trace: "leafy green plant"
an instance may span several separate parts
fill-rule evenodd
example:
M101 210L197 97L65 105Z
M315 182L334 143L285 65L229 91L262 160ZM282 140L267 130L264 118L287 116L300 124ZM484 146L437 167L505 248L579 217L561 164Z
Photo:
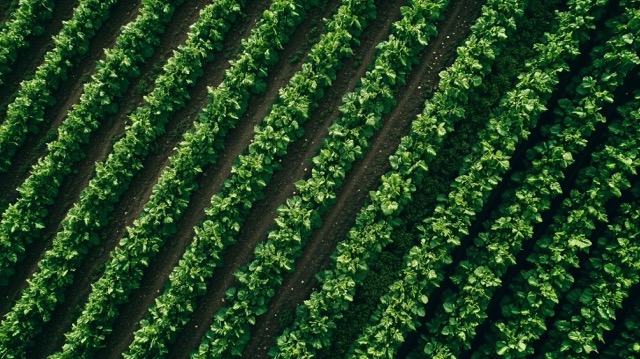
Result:
M549 209L552 199L563 191L559 183L564 177L564 171L586 146L588 136L593 133L596 124L607 120L598 112L603 104L610 101L612 92L621 85L625 75L640 60L626 55L635 52L634 45L620 46L622 39L629 34L621 29L603 45L596 47L590 57L596 61L584 71L585 75L576 90L578 96L573 100L561 99L555 114L555 123L545 128L546 139L529 151L528 157L533 159L530 168L513 176L518 185L515 189L504 194L502 204L497 211L496 218L485 225L485 230L474 239L474 245L467 250L467 259L458 263L453 278L454 288L445 292L444 304L426 324L429 335L423 335L422 345L427 355L441 357L461 354L462 349L469 349L469 339L476 336L475 327L487 318L486 309L495 291L502 285L501 278L509 266L515 264L516 256L523 242L533 235L534 225L542 221L542 214ZM527 346L527 341L518 341L513 343L519 350ZM627 15L623 13L620 23L628 23ZM492 356L493 352L483 351L481 356ZM609 76L614 70L617 76Z
M37 68L34 77L21 83L15 100L8 106L6 119L0 126L0 172L6 172L11 164L11 159L16 151L25 140L29 132L38 132L41 124L44 120L44 110L55 102L52 93L66 77L67 72L75 63L77 58L87 52L90 40L94 36L108 16L110 9L118 0L82 0L74 10L72 17L64 22L60 33L53 38L54 48L44 55L44 62ZM18 24L19 28L13 30L10 41L29 33L32 29L20 28L20 26L34 26L37 32L42 30L37 28L37 20L33 18L34 14L25 10L24 14L20 12L24 18ZM7 44L8 54L0 59L16 59L11 44ZM40 10L42 16L50 16L50 10ZM2 67L7 66L0 62L0 74L4 73ZM0 51L5 51L0 41ZM29 1L36 7L36 2ZM41 4L46 9L47 5ZM32 21L26 20L30 17Z
M442 279L441 268L452 261L451 250L459 245L466 234L474 216L483 206L491 191L509 167L509 159L516 143L529 134L558 80L557 74L566 68L566 62L577 54L578 47L589 27L587 20L591 9L604 5L583 1L571 2L569 11L558 13L559 28L536 47L538 55L529 62L528 71L522 74L516 86L504 96L487 125L479 134L480 141L466 159L449 195L443 198L431 217L427 218L421 228L421 245L413 247L409 252L400 279L391 285L387 294L381 298L381 306L352 349L351 357L387 357L392 355L408 331L413 330L420 324L419 318L424 315L424 304L429 300L429 295ZM448 87L447 91L459 91L479 82L472 76L467 76L452 80L456 87ZM450 109L460 117L462 108L458 106ZM497 28L498 36L506 36L503 29ZM436 92L434 96L448 96L447 92ZM566 36L568 29L573 29L572 36ZM448 74L440 78L449 83ZM494 12L494 16L505 16ZM547 47L551 47L553 51L548 51Z
M590 238L597 222L605 223L609 220L603 204L610 198L619 197L622 190L630 187L630 179L635 173L640 161L638 150L640 135L637 120L638 98L622 109L623 117L621 121L613 123L609 128L611 135L601 150L593 154L591 165L581 170L576 181L576 185L562 204L552 223L545 233L536 243L533 252L526 258L532 267L520 273L510 287L510 294L502 302L503 317L493 325L492 335L488 341L497 354L509 357L522 357L533 352L527 344L536 339L547 329L545 319L553 314L560 297L569 290L575 280L569 271L579 266L578 252L588 251L592 246ZM568 326L561 326L561 337L564 341L559 352L553 351L545 354L550 357L564 356L579 357L595 350L594 334L604 329L595 322L598 316L589 316L578 334Z
M318 278L323 284L321 290L315 291L305 303L298 307L296 322L278 338L277 347L272 348L270 355L278 357L309 357L316 350L327 346L329 337L335 326L335 320L340 317L353 299L356 283L361 283L368 268L368 264L390 239L390 231L397 223L402 207L410 198L414 184L419 183L445 134L452 130L452 124L461 117L459 109L467 99L465 92L446 89L457 86L455 78L472 74L480 76L486 74L495 55L493 51L495 44L504 38L499 30L508 24L507 20L518 14L521 4L514 3L504 8L505 16L486 21L487 17L492 16L494 3L483 7L482 14L463 47L457 51L465 56L459 56L451 67L440 75L448 81L441 81L439 90L427 104L422 114L413 121L410 134L403 138L397 152L389 158L393 169L383 177L380 188L370 194L372 203L361 210L354 225L332 256L334 263L331 269L319 273ZM405 9L404 14L412 14Z
M627 318L616 318L616 311L622 307L622 301L628 296L630 287L637 284L640 280L638 275L640 268L640 248L638 244L640 213L637 203L624 203L619 209L620 214L613 223L609 225L605 234L594 243L594 250L585 268L589 274L574 285L567 295L567 304L563 306L561 316L550 329L549 340L545 344L542 351L548 356L579 357L587 353L597 352L598 345L604 342L603 333L612 329L616 320L627 320ZM615 356L626 357L621 349Z
M621 320L621 331L618 337L603 350L601 357L609 359L624 358L632 358L640 355L640 302L635 301L626 316L617 320Z
M40 35L44 30L42 26L45 21L51 18L55 4L53 0L47 1L20 0L15 4L16 8L11 13L9 19L2 23L0 30L0 84L2 84L7 76L12 70L12 64L16 61L20 51L29 47L29 42L30 38Z

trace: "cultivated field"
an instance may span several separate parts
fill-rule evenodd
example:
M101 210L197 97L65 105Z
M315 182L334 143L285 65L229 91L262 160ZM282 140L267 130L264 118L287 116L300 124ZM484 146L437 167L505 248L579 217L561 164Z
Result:
M0 358L382 358L463 357L635 358L640 352L640 184L637 169L640 164L640 0L6 0L0 4Z

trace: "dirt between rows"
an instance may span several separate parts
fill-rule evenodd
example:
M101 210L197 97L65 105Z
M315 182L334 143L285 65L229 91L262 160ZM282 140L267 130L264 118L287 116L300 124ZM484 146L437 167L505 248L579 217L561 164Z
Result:
M0 174L0 193L6 201L15 202L18 194L17 187L29 176L31 167L38 159L47 153L46 142L54 139L57 134L54 129L66 118L67 111L79 99L84 83L95 69L95 62L103 57L103 47L109 47L113 45L122 25L132 20L137 14L139 2L129 3L124 1L115 5L111 11L111 15L93 40L88 52L76 68L70 69L67 81L61 81L59 88L52 93L59 98L56 104L45 111L45 129L41 130L39 134L30 134L23 146L18 149L8 172ZM4 312L35 269L42 253L49 242L45 240L38 240L27 247L26 256L15 268L16 273L8 286L0 289L0 314ZM91 174L92 168L83 175L79 172L72 174L72 180L68 180L62 185L58 196L55 200L56 205L48 207L49 214L45 219L45 227L53 233L73 202L77 199L78 192L74 192L69 184L87 177ZM92 143L91 149L97 147Z
M76 60L76 65L67 71L66 79L61 80L57 89L51 92L52 96L56 98L56 103L45 109L44 122L40 124L38 133L29 133L23 144L17 149L11 165L8 171L0 175L5 178L0 179L0 192L5 200L13 202L18 194L16 188L29 176L31 167L36 163L38 159L47 153L46 143L54 140L57 136L56 128L66 117L68 111L79 99L82 93L85 82L90 81L90 75L95 71L96 61L104 59L104 49L113 46L122 26L137 17L140 1L120 1L111 8L109 17L102 25L90 42L88 52ZM29 66L22 71L13 71L10 76L22 76L15 78L15 86L7 91L12 94L16 91L20 81L30 77L43 60L44 53L51 49L52 45L43 39L42 47L35 50L37 56L33 56L31 61L18 62L24 67ZM59 31L61 23L54 29ZM36 48L35 44L31 48Z
M140 288L132 293L130 302L122 306L121 313L114 326L114 335L107 338L105 350L98 354L102 357L117 357L132 343L134 331L138 329L138 324L155 298L161 291L172 270L181 257L194 235L193 229L204 215L204 210L210 203L210 198L220 190L224 181L230 174L233 161L249 144L253 135L253 128L265 117L276 98L279 89L287 83L294 73L300 69L301 63L293 63L288 60L296 51L303 50L305 54L310 46L308 34L313 32L313 28L320 26L322 18L328 13L317 8L310 11L287 45L279 53L279 60L266 78L267 88L264 93L250 98L246 112L240 117L235 128L229 131L226 137L226 145L215 164L206 166L198 181L198 188L191 198L189 206L177 224L177 233L168 240L156 258L154 258L146 272ZM251 9L250 27L253 26L268 3L263 2L255 9ZM248 28L244 37L248 36L250 28ZM172 150L163 157L170 156Z
M244 351L243 358L266 358L269 348L275 344L275 339L281 332L285 323L279 318L278 314L294 313L296 306L302 303L319 284L315 278L315 274L331 265L330 256L337 244L347 233L370 190L377 188L381 176L390 169L388 158L396 149L401 139L409 130L411 121L422 111L424 100L431 95L439 79L438 73L452 63L458 42L464 39L472 23L478 17L483 1L453 1L443 16L445 20L438 25L438 34L420 54L420 63L407 75L407 82L396 95L397 104L392 111L383 118L383 127L373 136L370 147L363 158L355 162L338 193L336 203L323 215L321 227L315 230L295 265L296 270L288 274L268 306L268 312L258 318L252 332L251 339Z
M292 194L295 188L293 184L296 180L304 177L305 169L311 168L306 162L315 155L317 147L326 135L326 130L338 113L337 108L341 101L342 95L355 87L358 80L364 73L369 65L377 43L387 35L392 17L398 17L400 1L382 3L377 7L379 14L374 24L378 25L374 31L366 31L361 37L361 45L356 49L354 59L347 60L339 72L333 86L325 91L325 97L319 104L318 109L311 114L310 121L305 124L305 133L301 139L293 143L286 156L281 159L282 169L275 173L265 191L265 199L256 203L250 212L238 238L237 244L229 248L224 254L224 263L214 274L214 278L208 281L208 291L205 297L199 298L192 319L178 337L170 352L172 357L186 357L190 349L196 348L205 332L210 325L212 316L221 306L224 301L224 292L235 280L233 273L242 265L252 258L254 246L266 237L268 231L271 227L275 216L275 209L288 197Z
M134 108L142 104L142 95L152 90L154 77L160 73L162 66L173 53L174 49L185 40L188 28L198 18L200 9L211 2L207 0L192 0L184 3L176 8L174 15L152 57L143 64L140 77L131 81L130 87L124 96L117 113L105 119L104 123L91 137L90 146L86 147L86 157L78 164L75 175L67 179L63 184L60 197L56 203L64 203L64 208L55 207L59 214L58 218L48 217L48 228L57 228L67 210L78 198L79 194L93 175L95 162L105 159L117 139L121 136L128 121L128 116ZM158 155L157 149L144 163L145 168L135 177L131 186L122 196L123 200L115 207L110 224L100 235L103 244L92 249L84 262L75 275L74 286L65 291L66 301L64 307L57 308L51 320L37 341L49 344L34 349L33 357L43 357L60 346L63 339L62 333L70 328L71 322L79 313L79 306L84 302L90 290L90 283L99 277L111 250L117 245L124 227L131 224L137 216L146 200L142 198L145 191L147 199L151 188L166 160L166 155ZM189 126L197 111L206 100L206 87L219 82L227 61L221 54L216 54L216 58L205 67L205 72L213 76L203 76L197 84L201 85L191 92L191 100L184 109L171 118L166 126L167 132L157 140L170 149L179 139L182 131ZM48 233L47 240L42 240L32 252L33 257L25 271L25 280L36 268L39 257L50 243L50 238L55 235L56 229ZM233 51L243 28L243 25L235 25L230 32L231 36L223 44L223 51Z
M0 84L0 115L1 121L5 119L6 108L8 104L15 97L13 95L18 88L21 81L34 72L38 65L40 65L44 59L44 54L53 47L52 37L59 33L62 26L62 21L69 19L72 15L73 10L79 1L71 1L59 2L53 10L51 19L39 24L43 29L43 33L37 36L31 37L27 37L28 47L18 52L18 56L12 65L12 70L7 76L3 84ZM0 30L4 27L3 25Z

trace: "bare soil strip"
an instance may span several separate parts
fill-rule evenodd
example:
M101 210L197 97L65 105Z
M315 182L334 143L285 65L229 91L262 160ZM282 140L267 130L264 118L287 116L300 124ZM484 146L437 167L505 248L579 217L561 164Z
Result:
M47 235L47 240L34 241L27 249L25 259L19 262L15 269L16 273L7 287L0 289L0 313L4 313L9 305L25 284L26 279L30 277L37 267L37 263L45 249L50 243L49 239L54 235L60 222L73 203L77 200L80 190L75 188L85 185L93 170L93 161L88 170L80 166L63 184L55 201L55 205L48 208L49 213L45 220L45 225L52 232ZM103 47L113 45L121 27L137 16L139 3L130 3L123 7L125 1L115 5L111 15L91 45L86 57L81 64L70 71L69 80L62 82L56 94L73 94L68 97L62 96L66 101L60 101L45 115L45 119L53 117L56 125L63 121L69 108L79 99L85 81L89 74L94 71L96 62L104 55ZM31 166L41 157L47 153L46 143L57 135L54 127L28 138L24 146L17 151L12 165L8 173L0 174L0 193L8 203L14 202L18 195L17 188L29 176ZM79 166L92 159L91 152L100 146L91 139L91 146L87 146L87 156ZM122 104L116 117L127 110L128 105ZM107 119L106 122L113 122L113 119ZM0 206L1 211L7 206Z
M52 37L59 33L63 21L69 19L72 15L73 9L78 5L78 0L58 2L53 10L52 18L41 24L44 30L43 33L38 36L27 39L30 43L29 47L20 52L12 67L12 71L7 77L4 83L0 85L0 118L0 122L4 121L7 104L12 101L21 81L33 73L43 60L44 54L53 47Z
M251 258L255 245L265 237L273 222L275 210L294 190L293 182L298 179L304 177L307 159L315 155L316 149L326 135L326 130L332 121L338 114L337 108L341 101L341 96L354 88L358 80L364 73L372 60L376 44L387 36L393 15L399 17L399 7L402 1L386 2L378 7L379 16L374 25L378 31L368 31L362 36L361 45L357 50L354 59L347 60L339 72L333 86L325 91L326 95L312 115L310 120L305 126L305 133L302 138L294 143L288 154L281 161L283 168L275 173L266 190L266 198L256 204L249 215L239 236L238 244L230 248L225 254L225 262L219 270L221 277L208 284L209 290L208 294L198 301L197 308L192 320L180 335L171 352L174 357L185 357L188 351L196 346L211 322L211 318L214 312L219 309L225 291L234 281L233 272Z
M117 113L106 119L104 124L91 136L91 146L86 147L87 155L77 166L77 173L67 179L61 188L61 195L56 200L57 207L51 210L60 214L56 219L49 215L47 228L57 228L64 215L75 201L93 174L95 162L106 158L116 140L123 132L127 122L127 115L137 106L141 104L143 94L151 90L152 79L158 72L165 61L171 56L174 49L186 39L188 28L199 17L199 9L210 3L210 0L188 0L176 8L173 19L167 28L155 53L142 67L140 77L132 82ZM145 168L134 178L131 186L122 196L122 200L116 207L112 215L111 224L101 235L102 240L101 245L92 249L85 262L75 274L74 286L67 289L65 293L66 303L64 308L58 308L45 330L36 341L50 345L34 349L33 357L45 356L61 345L63 338L62 333L70 327L72 319L79 313L74 313L84 301L90 291L90 283L101 274L101 266L108 258L110 251L117 245L124 227L131 224L140 211L145 200L141 194L146 192L146 199L150 193L150 190L166 161L167 153L155 152L144 163ZM205 72L216 76L203 76L191 93L192 100L168 122L166 134L159 137L158 142L170 151L179 139L182 131L187 128L206 99L206 87L219 80L227 61L221 54L216 54L216 59L205 67ZM37 261L50 241L46 240L36 244L30 264L25 270L25 280L37 267ZM239 40L231 35L224 45L224 50L235 47ZM238 26L231 29L231 34L243 31ZM48 240L55 235L55 230L49 234Z
M251 339L244 353L244 358L266 358L268 349L275 343L275 339L281 332L282 321L277 317L279 313L293 312L296 306L309 297L310 293L318 284L314 274L330 264L330 256L337 244L346 234L370 191L377 187L381 176L390 168L388 157L394 153L402 137L409 131L410 123L422 110L424 100L431 94L439 79L438 73L446 68L453 61L456 47L459 41L464 39L472 23L478 17L482 1L455 1L451 3L444 16L445 20L439 26L438 34L421 53L420 62L407 77L407 82L396 95L397 104L391 112L383 118L383 127L374 135L371 146L362 158L354 163L338 193L336 202L323 217L323 224L312 235L295 265L296 270L287 276L271 301L266 314L258 317Z
M88 51L77 65L69 69L66 80L62 80L57 90L52 91L52 95L57 99L57 103L45 110L44 121L40 126L40 132L36 134L30 133L22 146L17 149L12 164L6 173L0 174L0 192L5 201L13 202L18 194L16 189L29 176L31 167L36 163L38 159L47 153L46 143L54 139L57 135L56 128L66 117L68 111L79 99L85 82L90 80L90 76L95 70L96 62L104 58L104 49L113 46L122 26L134 20L138 13L139 1L132 2L128 1L120 1L110 10L110 15L91 41ZM37 61L41 61L41 55ZM17 90L17 85L13 91Z

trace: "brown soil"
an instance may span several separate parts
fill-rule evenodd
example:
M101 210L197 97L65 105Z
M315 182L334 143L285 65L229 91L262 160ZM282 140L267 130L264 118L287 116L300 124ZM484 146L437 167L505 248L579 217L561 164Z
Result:
M453 1L445 15L445 21L438 25L439 33L422 52L420 64L407 76L407 82L396 95L397 104L391 112L383 118L383 128L374 135L370 147L363 158L355 162L338 193L336 202L327 213L323 215L321 228L316 229L306 245L301 256L296 261L295 270L287 275L268 307L268 311L257 319L250 341L245 349L243 358L266 358L269 348L275 344L275 339L282 332L281 320L276 316L280 313L293 312L296 306L302 303L318 285L314 275L331 264L330 256L340 239L344 238L369 192L377 188L381 176L390 169L388 157L394 153L401 139L409 130L411 121L422 111L424 100L431 95L439 79L438 73L446 68L452 61L458 41L464 39L473 20L478 16L482 2L478 0L473 2Z
M120 1L111 8L109 17L91 40L88 51L72 68L68 70L66 80L61 80L58 88L52 91L52 95L57 99L56 103L45 110L44 122L40 124L38 133L30 133L23 144L17 149L8 172L0 175L7 178L0 181L0 192L5 200L13 202L18 194L16 188L29 176L32 165L47 152L46 143L57 137L56 127L66 118L67 113L71 106L78 102L80 96L83 92L84 83L90 80L90 76L94 71L97 60L104 59L104 48L109 48L113 46L122 26L131 21L137 16L140 2ZM39 65L45 52L51 49L44 44L43 45L46 50L42 50L42 55L34 58L38 61L30 62L25 61L25 65L32 66L31 72ZM18 75L19 71L14 71L11 76ZM18 80L24 78L19 76Z
M208 284L208 294L198 300L196 311L184 331L180 333L171 353L174 357L185 357L189 351L197 346L211 322L212 315L218 310L223 302L224 292L234 281L233 273L242 265L252 258L254 246L266 237L275 217L275 210L295 189L293 183L300 178L304 178L306 169L310 168L306 161L313 157L326 134L328 126L338 115L337 107L341 102L341 96L355 87L358 81L372 61L376 44L387 36L391 22L399 17L399 8L403 1L386 2L378 7L378 17L371 26L376 26L374 31L366 31L361 38L361 46L357 47L355 57L344 62L331 89L325 91L326 95L309 118L314 119L306 124L304 136L293 144L287 155L281 159L282 169L276 172L265 191L265 199L256 203L250 212L238 239L238 244L231 247L225 252L224 263L214 275L219 275Z
M62 21L69 19L72 15L73 11L79 0L58 2L52 12L52 18L41 24L43 28L43 33L37 36L27 39L30 45L18 53L16 60L12 65L12 70L7 76L3 84L0 85L0 118L4 121L6 114L6 108L9 102L14 99L14 93L19 87L20 82L27 77L32 75L37 67L41 64L44 58L44 54L53 47L52 37L59 33L62 26Z
M140 77L132 81L118 112L105 120L105 124L94 133L90 141L91 145L86 147L86 157L76 166L77 172L63 183L57 203L64 204L64 208L56 209L59 214L55 219L50 214L48 228L56 228L71 205L77 200L80 193L93 175L95 162L104 159L111 150L112 145L123 132L129 112L142 103L142 94L151 90L152 78L156 76L167 59L171 56L174 49L185 40L188 28L197 19L200 9L210 2L206 0L198 0L184 3L176 9L172 20L161 38L161 42L154 54L142 67ZM151 187L164 164L166 156L154 165L152 161L155 157L151 155L144 164L149 178L142 179L135 177L128 191L123 194L122 199L114 211L120 217L112 217L112 222L104 232L100 234L103 240L102 245L92 249L86 260L76 273L73 288L67 288L65 295L66 301L64 308L58 308L38 342L45 342L50 344L36 349L34 356L45 356L61 344L62 334L69 327L79 308L90 291L90 283L100 275L102 262L106 261L111 250L117 245L124 227L131 224L145 201L140 199L140 193L144 190L150 192ZM180 133L180 121L184 122L183 126L189 126L195 112L201 107L205 99L192 91L191 95L192 99L184 110L179 112L167 125L167 133L158 140L164 144L171 144L168 138L178 141ZM39 256L46 250L44 244L51 241L47 240L36 244L28 267L25 279L36 269ZM204 68L210 71L225 68L226 60L218 54L218 58ZM206 86L221 76L214 76L205 83L201 78L201 93L206 94ZM224 49L232 48L238 42L237 38L225 41ZM56 231L52 231L49 235L53 236Z
M95 68L95 62L103 57L103 47L111 47L114 43L121 26L132 20L137 15L138 3L130 3L122 2L115 5L108 20L103 25L89 49L87 55L78 66L70 70L68 80L62 82L55 94L67 100L60 101L45 113L45 121L52 120L44 126L54 126L38 134L29 136L23 146L17 151L8 173L0 174L7 176L0 181L0 191L6 200L15 201L18 195L17 188L29 175L31 166L41 157L45 156L47 152L46 143L51 140L50 135L44 132L49 132L57 136L55 129L66 117L68 109L77 101L82 92L85 79ZM7 300L0 305L0 312L4 312L7 305L14 301L8 298L13 298L25 284L26 280L35 270L42 253L49 244L49 240L37 240L26 248L27 257L16 265L15 274L8 287L0 288L0 297ZM92 174L92 168L86 171L79 170L72 174L73 180L68 180L62 185L58 196L55 200L56 205L48 208L49 214L45 219L45 226L53 233L73 202L77 200L79 193L69 184L78 183ZM87 149L93 149L100 146L93 143ZM124 104L121 109L125 108Z

